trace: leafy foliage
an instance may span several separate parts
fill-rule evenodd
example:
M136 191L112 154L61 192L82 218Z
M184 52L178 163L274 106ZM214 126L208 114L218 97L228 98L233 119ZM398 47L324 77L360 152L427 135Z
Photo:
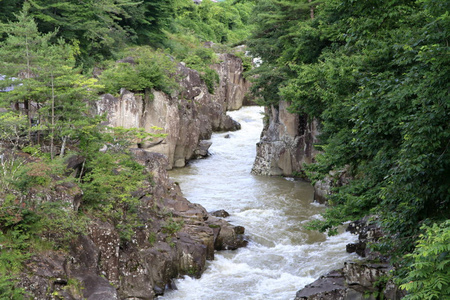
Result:
M243 42L251 32L252 26L249 21L250 21L251 10L254 5L251 1L234 2L230 1L225 1L217 3L208 0L202 1L199 5L190 0L179 0L175 5L175 12L176 18L173 27L173 32L185 35L193 35L201 41L211 41L216 43L231 44L238 44Z
M412 300L425 299L448 299L450 295L450 221L448 220L440 224L434 224L431 226L422 226L425 233L420 236L417 246L412 254L407 255L407 258L412 259L412 263L408 268L410 271L404 281L405 282L401 287L407 290L408 294L404 299Z
M1 71L0 92L0 232L0 299L24 299L25 291L15 286L25 260L43 250L67 251L67 247L79 234L85 234L91 218L100 218L115 225L123 243L130 241L142 222L140 214L140 192L145 193L144 186L151 183L151 177L142 166L134 161L128 149L131 145L164 135L147 133L142 129L109 128L104 126L105 116L93 116L88 106L104 91L116 94L122 88L146 93L153 88L170 94L175 88L175 59L185 61L188 66L197 70L212 92L219 76L208 66L216 62L214 50L204 48L203 41L226 42L232 44L244 41L249 33L250 10L255 1L230 1L215 3L206 0L200 5L195 5L191 0L149 1L120 0L86 1L23 0L19 1L3 0L0 15L0 65ZM78 210L62 200L48 201L48 194L67 189L68 193L83 193L83 199ZM162 228L173 246L172 236L183 226L182 221L168 217ZM89 74L94 66L101 68L106 65L106 69L100 77L101 85ZM67 155L77 158L81 165L75 169L67 169ZM147 46L164 45L168 50L156 50ZM109 62L104 59L119 59L123 62Z
M301 63L303 58L308 63L318 51L312 48L320 48L321 44L319 38L310 25L312 21L310 18L311 8L315 6L316 2L300 1L284 1L264 0L259 2L254 8L252 22L258 25L248 40L248 45L252 56L260 58L263 61L261 66L249 72L249 75L256 75L253 83L252 90L255 95L259 97L260 104L264 105L277 104L280 100L278 89L294 74L289 66L294 63Z
M404 1L329 0L309 3L315 18L308 17L307 2L266 0L258 2L255 11L258 27L249 42L251 52L263 60L262 66L253 72L259 76L254 87L263 104L275 105L281 100L290 101L292 111L321 121L320 145L323 152L317 159L317 163L307 168L308 176L316 180L345 171L352 180L345 186L335 186L329 200L330 206L323 221L316 221L312 226L322 231L334 232L334 228L346 220L359 218L365 215L377 215L380 224L388 235L376 245L377 249L395 258L400 266L405 266L404 254L412 251L422 225L449 219L450 215L450 129L449 125L450 107L448 83L450 79L449 16L449 4L434 0Z
M210 93L214 93L214 89L215 85L219 83L219 76L216 71L210 68L210 65L217 62L216 53L211 49L200 47L193 50L184 60L187 66L198 71L202 80L204 81L207 86Z
M5 112L0 114L0 140L4 141L10 144L15 148L19 147L21 137L26 135L27 121L25 116L21 115L16 112L8 111L10 112ZM3 159L2 164L3 166Z
M104 91L108 93L117 94L121 88L125 88L129 90L138 92L153 89L159 90L170 94L175 88L175 82L174 78L175 68L175 64L166 54L161 51L156 51L148 47L140 47L127 50L125 56L129 62L124 62L114 63L112 67L103 72L101 76L101 82L104 86Z
M114 153L100 154L86 165L88 172L83 180L82 186L86 208L91 208L102 212L103 218L111 220L119 231L120 236L123 241L130 240L134 233L133 229L141 225L137 214L140 201L132 194L143 185L143 181L146 177L143 171L143 167L131 159L129 155Z

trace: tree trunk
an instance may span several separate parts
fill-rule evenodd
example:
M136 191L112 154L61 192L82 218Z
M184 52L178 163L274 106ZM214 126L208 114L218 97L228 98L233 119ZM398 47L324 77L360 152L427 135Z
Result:
M311 19L314 19L314 8L312 5L310 8L310 15ZM313 0L308 0L309 3L313 2L311 1Z
M60 157L63 157L64 156L65 148L67 140L70 137L68 136L64 136L62 139L61 151L60 152Z
M50 149L51 153L51 160L55 159L54 158L54 133L55 121L54 106L55 102L54 85L54 81L53 72L51 75L51 84L52 94L51 113L51 145Z

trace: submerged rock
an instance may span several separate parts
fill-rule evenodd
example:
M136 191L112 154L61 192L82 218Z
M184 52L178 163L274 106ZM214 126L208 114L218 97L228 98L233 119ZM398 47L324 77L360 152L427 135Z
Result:
M223 210L219 210L209 213L213 216L222 218L226 218L230 216L230 214L226 211L222 209Z

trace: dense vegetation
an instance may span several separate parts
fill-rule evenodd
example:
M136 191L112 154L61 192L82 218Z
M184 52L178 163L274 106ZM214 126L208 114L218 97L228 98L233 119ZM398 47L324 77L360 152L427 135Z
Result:
M0 296L19 300L23 290L14 288L13 278L20 272L23 261L31 254L47 248L64 250L67 241L85 230L91 216L106 215L118 228L124 241L131 238L134 227L141 224L135 213L138 203L131 193L132 188L150 182L151 178L127 153L127 140L152 138L137 130L105 129L101 117L92 117L86 105L102 92L118 93L121 86L145 94L150 88L170 92L176 88L173 77L174 59L198 70L212 93L218 76L208 66L216 60L215 52L245 42L255 57L261 58L262 65L248 73L255 76L253 88L262 105L276 105L282 100L290 101L291 111L319 120L321 125L320 148L323 152L307 170L313 180L344 172L352 179L349 185L335 187L324 221L313 224L314 228L331 232L342 222L368 215L374 216L388 236L373 247L392 256L397 267L399 280L410 293L409 299L444 299L449 296L450 192L450 96L449 2L434 0L321 0L291 0L227 1L216 3L205 0L199 6L190 0L107 0L103 1L3 0L0 15L0 72L5 80L0 80L0 90L15 85L12 91L0 93L0 135L2 151L0 173ZM83 191L85 199L80 210L60 209L65 203L43 203L29 196L29 190L49 189L66 182ZM83 171L71 173L66 169L67 157L82 157ZM117 145L106 153L97 151L105 144ZM215 50L202 46L207 40L216 43ZM96 79L90 75L99 70L104 72ZM125 63L131 57L133 64Z
M245 39L249 31L247 25L252 5L251 1L213 3L207 0L198 5L189 0L151 1L117 0L95 1L55 1L51 0L13 1L3 0L0 16L0 183L0 299L23 299L24 290L16 287L15 280L23 269L23 262L32 255L47 250L67 251L70 241L85 232L93 218L106 220L115 226L123 243L129 241L142 221L137 214L140 203L133 193L142 186L151 184L152 179L142 166L135 162L128 149L130 143L155 137L138 129L108 128L103 125L104 116L93 116L89 104L97 99L99 94L105 92L117 94L122 87L142 94L154 89L170 93L176 88L174 73L177 61L185 61L187 65L198 70L212 92L218 75L208 65L217 61L214 50L202 47L205 41L236 43ZM74 209L62 200L48 202L46 195L62 189L71 194L83 194L83 199L79 208ZM78 167L70 167L72 161L77 162ZM106 146L107 151L98 151Z
M253 54L262 58L264 64L252 72L258 75L254 88L265 105L276 105L281 100L290 101L291 111L319 120L321 124L320 149L324 151L317 159L317 163L308 167L308 174L314 180L344 172L352 179L350 184L335 188L324 221L317 222L312 226L323 231L332 230L344 221L357 219L367 215L376 216L380 225L388 235L374 247L393 257L406 288L411 292L409 299L447 299L450 295L449 223L450 211L450 107L449 87L450 77L450 49L449 45L450 15L450 2L430 0L407 1L403 0L380 1L370 0L331 0L317 1L263 0L257 3L255 10L257 28L248 43Z

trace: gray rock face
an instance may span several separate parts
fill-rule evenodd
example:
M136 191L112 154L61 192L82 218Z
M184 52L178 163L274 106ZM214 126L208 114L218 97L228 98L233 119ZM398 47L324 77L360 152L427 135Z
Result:
M220 54L219 57L220 63L213 65L212 68L218 72L220 80L219 86L216 90L214 97L218 103L222 103L226 110L237 110L241 108L246 100L247 95L250 87L250 81L246 80L243 75L243 67L242 60L235 55L226 53L227 54Z
M97 114L107 113L108 121L111 126L121 126L127 128L144 128L146 132L167 135L163 138L156 138L149 142L137 144L148 151L164 154L168 157L168 168L183 167L187 160L203 155L204 144L199 146L200 141L209 139L213 131L225 131L241 129L239 124L226 115L226 110L241 108L245 96L250 85L242 76L242 60L234 55L221 54L222 62L213 66L219 72L220 82L214 95L209 94L207 87L200 77L197 71L188 68L181 62L177 67L177 76L180 87L178 92L168 95L158 91L154 91L147 97L122 90L119 97L115 97L109 94L103 95L96 105Z
M375 264L360 262L346 263L343 269L333 271L308 285L303 289L297 292L295 300L363 300L365 299L374 300L378 299L377 296L383 294L385 299L390 300L397 300L403 298L405 294L401 291L390 282L386 284L376 284L380 277L388 274L391 269L390 265L386 263L381 263Z
M216 210L218 211L211 212L211 215L216 216L214 217L226 218L230 216L230 214L226 211L222 209L220 210Z
M172 279L185 275L199 277L205 269L206 260L214 259L214 250L235 249L246 245L243 227L231 225L224 220L208 214L202 206L191 203L183 196L178 185L171 181L166 171L168 162L164 155L157 153L149 153L142 149L132 149L135 159L146 167L146 171L152 175L152 182L136 191L135 196L140 199L139 216L142 225L135 229L131 240L121 240L118 229L107 220L92 219L87 235L79 236L77 240L72 242L67 252L49 250L29 259L18 284L37 299L88 299L93 300L112 299L141 299L150 300L163 293L166 288L172 286Z
M352 177L348 173L346 168L339 171L330 171L328 175L324 179L317 181L314 185L314 200L322 204L327 203L328 196L330 195L333 187L339 187L348 184Z
M273 106L265 109L266 116L267 120L265 124L260 142L257 143L257 155L253 166L252 173L259 175L293 175L294 172L302 172L303 164L313 162L317 151L313 148L313 144L317 142L318 130L318 125L316 121L310 122L307 120L307 116L300 116L297 114L292 114L287 111L289 105L287 102L281 101L278 108Z

